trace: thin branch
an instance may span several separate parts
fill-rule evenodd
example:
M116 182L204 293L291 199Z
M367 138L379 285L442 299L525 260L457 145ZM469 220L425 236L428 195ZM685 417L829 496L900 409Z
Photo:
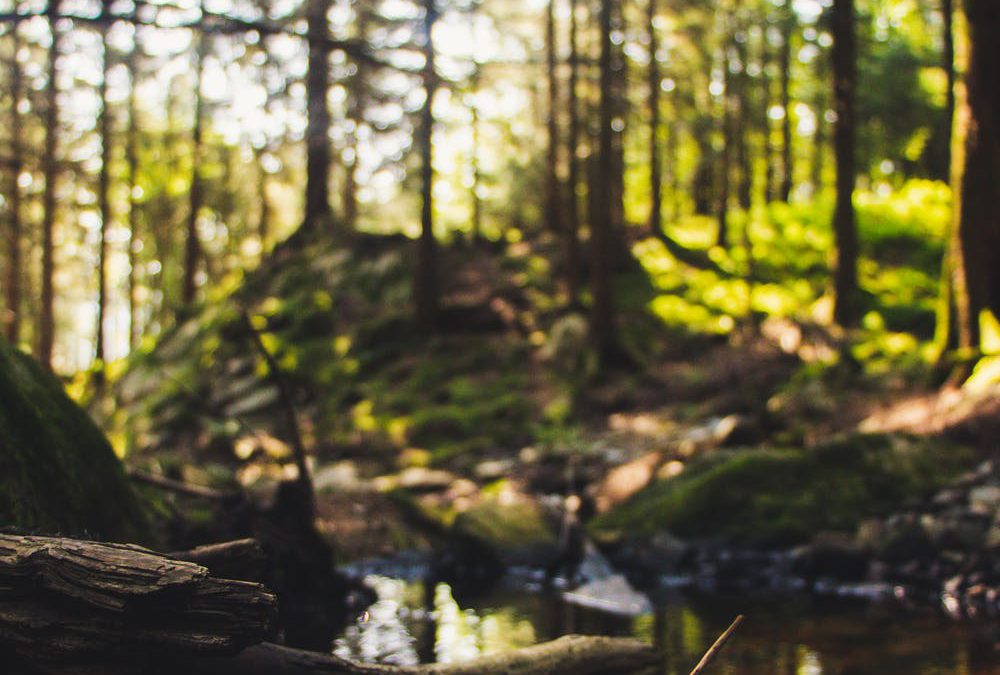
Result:
M700 675L711 662L718 653L720 652L744 619L744 615L738 615L729 627L725 630L708 650L699 662L691 672L690 675Z
M137 469L128 469L127 474L130 479L157 487L174 493L216 501L231 501L242 497L242 492L238 490L230 490L224 491L180 481L144 472Z
M280 401L285 415L293 452L299 475L298 479L312 513L315 513L315 494L310 474L306 460L306 451L293 401L292 391L287 379L274 358L264 344L260 334L254 327L248 312L244 310L242 318L256 348L266 363L268 370L268 374L278 388Z

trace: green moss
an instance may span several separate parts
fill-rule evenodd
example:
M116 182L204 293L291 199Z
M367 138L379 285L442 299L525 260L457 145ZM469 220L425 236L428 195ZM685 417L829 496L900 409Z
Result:
M534 551L559 547L557 537L538 505L531 501L519 500L503 504L499 498L486 497L480 503L456 515L452 528L455 533L469 538L479 543L498 556L503 557L521 551Z
M617 532L651 533L664 528L685 537L717 537L747 544L783 545L801 541L822 530L853 531L863 518L886 514L912 498L926 496L973 461L971 452L936 441L903 437L854 435L831 441L810 450L786 450L764 449L721 452L694 462L676 478L655 483L618 509L595 519L589 526L596 535L607 536Z
M144 528L144 514L109 443L86 413L69 399L60 383L33 360L0 340L0 461L0 524L31 530L70 533L87 533L111 539L134 541L141 538Z

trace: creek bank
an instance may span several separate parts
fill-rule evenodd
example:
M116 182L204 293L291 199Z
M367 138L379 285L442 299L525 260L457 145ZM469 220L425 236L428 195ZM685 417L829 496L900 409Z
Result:
M683 540L663 530L650 535L627 537L605 548L610 561L640 587L659 590L685 588L714 592L775 592L806 591L818 594L891 602L913 608L939 607L952 618L995 618L1000 616L1000 463L989 459L928 497L886 517L863 520L854 533L820 532L807 543L785 548L743 547L718 539Z

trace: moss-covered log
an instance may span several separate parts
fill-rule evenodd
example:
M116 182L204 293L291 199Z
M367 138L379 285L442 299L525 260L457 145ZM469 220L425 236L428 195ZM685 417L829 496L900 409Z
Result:
M22 529L79 533L85 531L111 539L141 541L144 533L143 512L129 486L121 465L105 437L85 412L67 396L60 382L33 360L0 339L0 526L15 526Z

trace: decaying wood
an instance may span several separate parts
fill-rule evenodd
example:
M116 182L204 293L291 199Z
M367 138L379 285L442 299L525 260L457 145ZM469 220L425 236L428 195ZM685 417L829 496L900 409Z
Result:
M640 672L659 663L660 657L653 647L636 639L570 635L549 642L509 652L484 656L467 662L451 664L431 664L407 667L356 663L333 655L292 649L267 643L248 648L234 659L204 659L190 673L220 675L272 675L278 673L285 675L534 675L562 673L577 675L614 675Z
M263 549L255 539L248 538L233 541L197 547L189 550L169 553L169 557L198 564L208 569L211 575L227 579L257 582L263 582L267 563L267 557Z
M61 538L0 534L0 663L30 665L32 671L76 675L142 673L234 674L459 675L569 673L573 675L635 673L656 664L659 658L653 647L632 639L573 636L503 654L490 655L465 663L400 667L356 663L325 653L304 651L268 643L276 617L276 597L260 584L213 577L208 570L256 559L260 549L253 540L242 540L178 553L189 560L180 560L133 545L99 543Z
M98 656L113 657L137 653L233 654L247 646L259 643L271 634L276 616L276 596L260 584L212 577L202 565L173 559L137 546L99 543L62 538L13 535L0 535L0 643L26 658L66 662Z

